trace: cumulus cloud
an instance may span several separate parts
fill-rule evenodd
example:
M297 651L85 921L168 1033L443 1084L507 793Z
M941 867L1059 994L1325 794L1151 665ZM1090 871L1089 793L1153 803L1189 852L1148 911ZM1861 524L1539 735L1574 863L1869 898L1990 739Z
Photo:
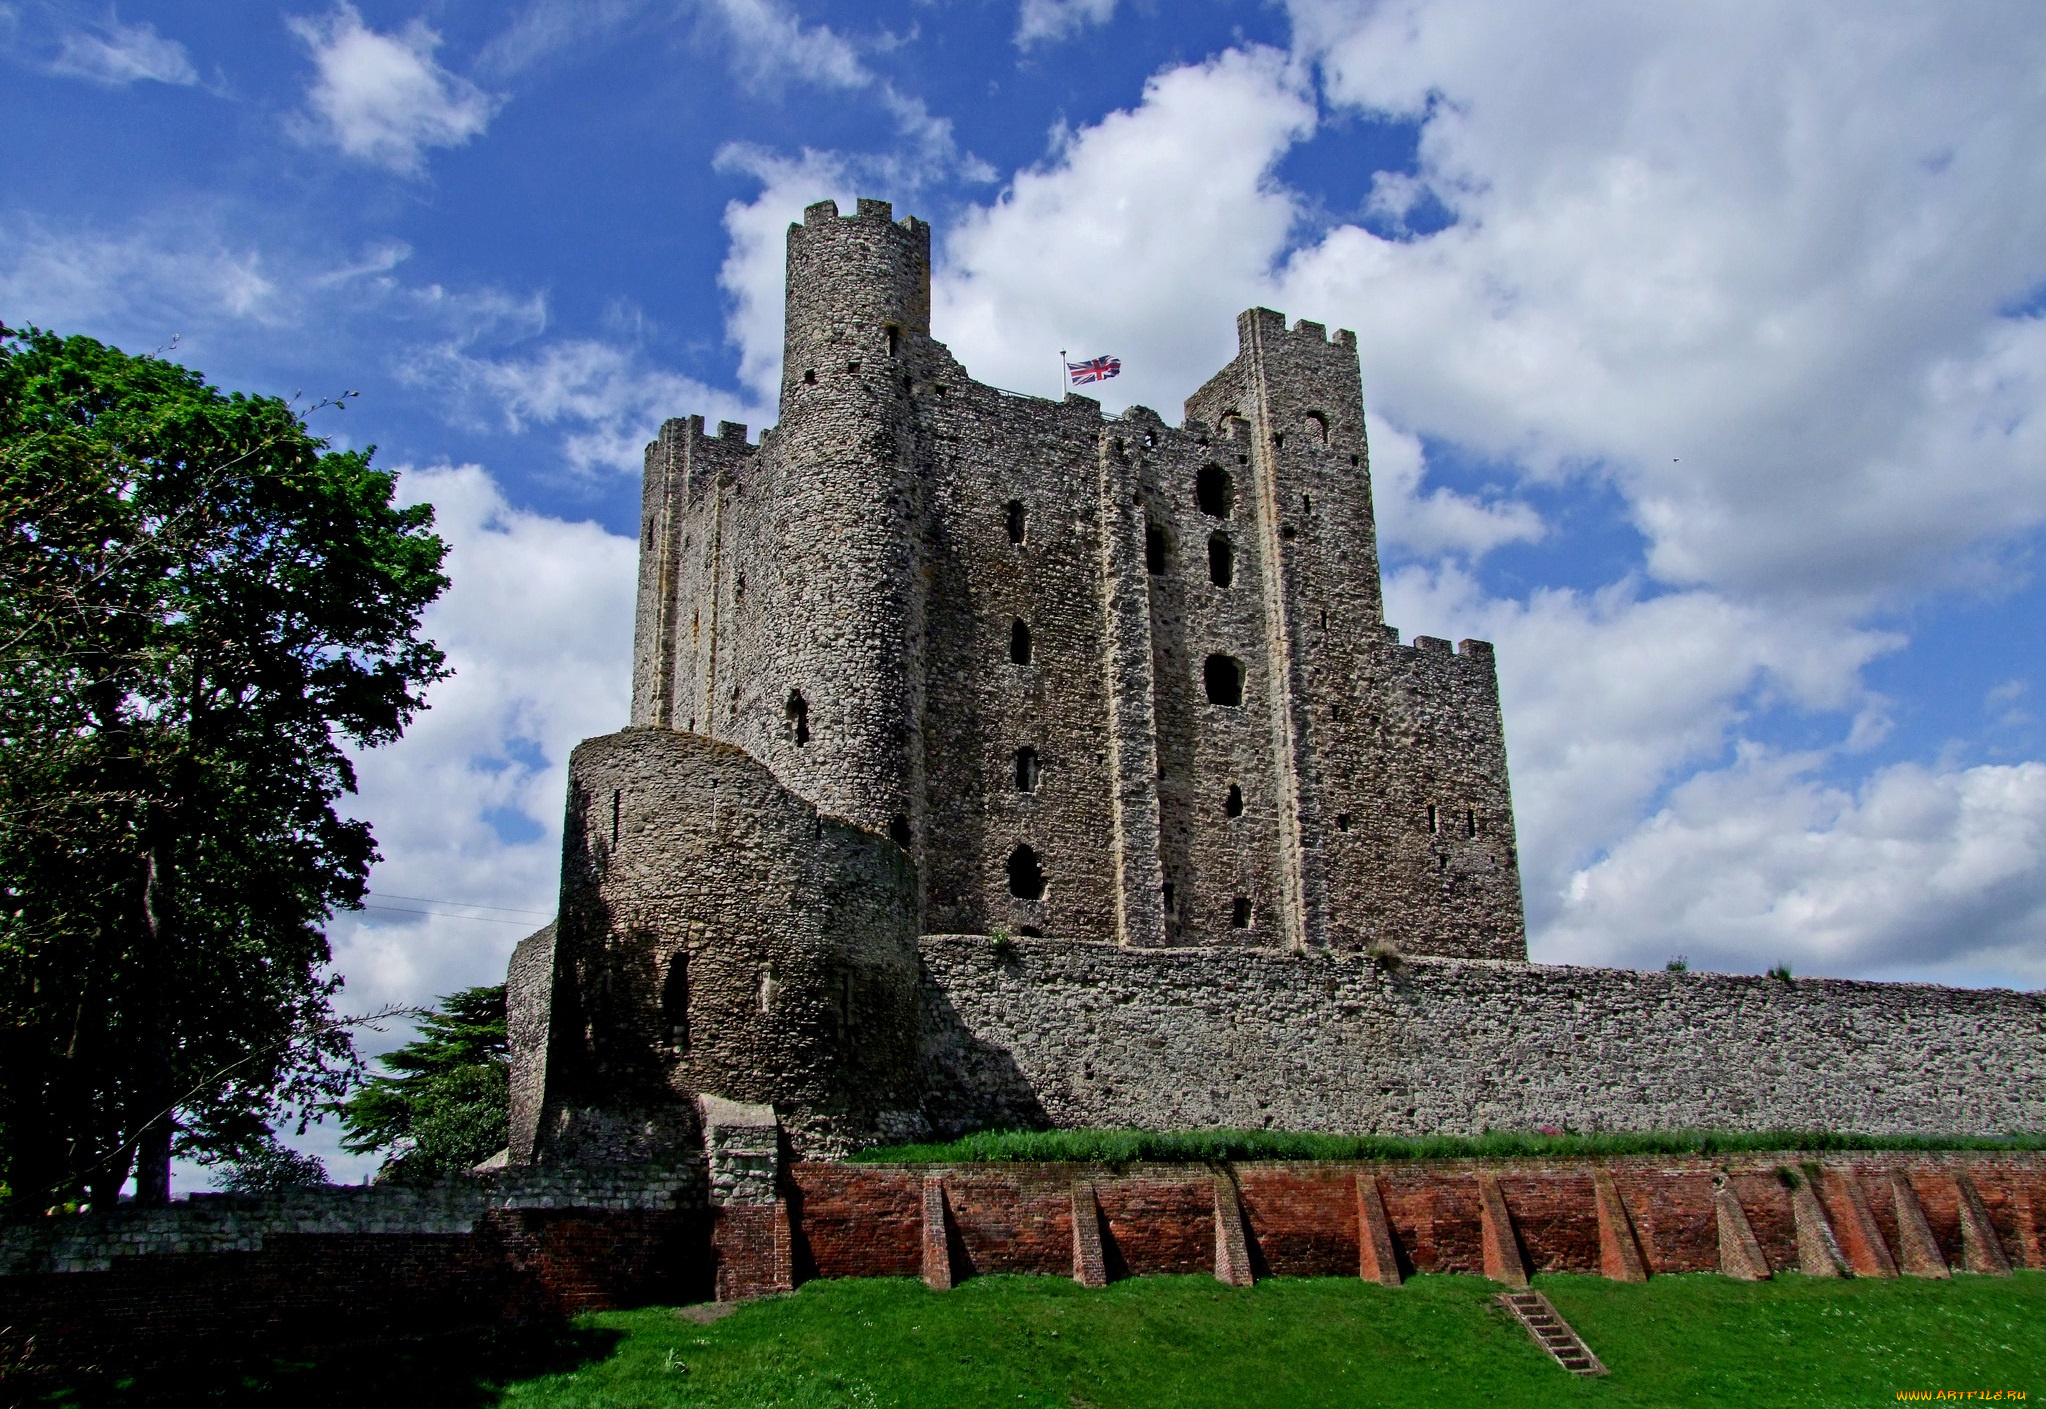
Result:
M1407 555L1428 558L1451 555L1474 561L1506 543L1539 541L1547 530L1537 512L1525 502L1508 498L1470 496L1439 486L1424 491L1425 457L1422 441L1381 417L1372 417L1368 433L1375 517L1383 555L1394 560Z
M1535 473L1595 463L1622 486L1658 577L1749 593L1836 594L1867 601L1978 569L1974 549L2046 521L2046 329L1998 313L2046 282L2046 97L2032 80L2046 58L2046 36L1995 5L1809 4L1774 8L1539 3L1508 27L1476 0L1417 0L1378 6L1302 0L1292 6L1304 53L1318 61L1330 102L1421 124L1419 185L1457 213L1456 225L1422 239L1388 240L1348 225L1294 254L1281 282L1287 296L1357 326L1370 384L1410 427L1522 460Z
M627 722L636 556L633 539L510 506L489 473L474 465L408 472L399 481L402 499L435 505L438 532L451 543L449 592L428 612L424 630L445 650L455 675L429 692L429 707L397 744L358 757L360 788L351 811L371 822L384 857L371 876L375 909L339 917L330 929L351 1010L425 1002L456 987L501 980L511 945L554 913L568 752L584 737L615 731Z
M639 473L644 447L667 417L701 413L711 420L750 421L746 404L731 394L645 363L633 347L591 339L566 339L540 348L527 355L495 357L478 354L451 340L419 349L400 362L399 374L413 384L439 386L472 414L487 414L515 434L537 425L565 427L561 449L570 467L580 473ZM750 422L757 426L763 417L755 410Z
M1231 50L1204 64L1165 70L1146 83L1141 104L1084 129L1061 131L1043 164L1018 173L994 204L967 212L950 228L933 300L937 330L976 375L1016 390L1058 393L1058 349L1121 355L1124 376L1102 388L1106 397L1146 403L1167 412L1235 353L1234 315L1269 296L1268 274L1298 218L1294 199L1270 177L1277 159L1316 128L1314 101L1286 56L1272 49Z
M434 58L441 36L417 19L393 34L369 29L354 6L344 0L327 16L290 18L289 27L310 51L317 72L307 100L312 120L304 130L352 157L410 176L422 173L426 148L460 146L484 132L499 102L469 80L447 70Z
M1104 24L1113 16L1117 0L1022 0L1014 43L1025 48L1041 43L1056 42L1088 27Z
M1547 937L1550 954L1567 961L1651 965L1681 953L1696 967L1756 972L1758 956L1790 964L1794 972L1940 975L1966 982L1997 981L2032 988L2046 980L2046 764L1981 766L1943 773L1907 763L1883 769L1854 788L1827 785L1813 775L1817 759L1747 749L1734 766L1695 775L1674 792L1668 805L1594 864L1574 873Z
M2012 555L2046 518L2046 321L2031 314L2046 265L2045 96L2034 83L2046 41L1993 6L1690 6L1678 11L1552 3L1510 27L1476 0L1297 1L1292 54L1242 47L1154 75L1136 107L1056 135L1049 155L952 228L936 288L936 328L976 374L1016 389L1051 389L1048 349L1120 353L1126 377L1103 390L1166 410L1234 351L1229 319L1251 303L1357 330L1371 415L1375 486L1394 563L1388 610L1407 630L1498 641L1536 953L1644 957L1619 906L1584 910L1575 879L1623 855L1690 779L1716 778L1778 711L1839 721L1828 765L1846 768L1888 730L1888 706L1862 679L1865 665L1904 642L1868 622L1926 592L2009 581ZM1575 483L1617 494L1647 553L1606 588L1491 599L1457 563L1553 531L1516 491ZM1325 107L1418 128L1418 167L1376 175L1366 224L1326 221L1274 174L1303 141L1341 138ZM1474 496L1431 482L1422 438L1484 456L1506 483ZM1834 972L1872 972L1898 952L1872 922L1811 955ZM1811 772L1748 772L1757 817L1810 805ZM1921 966L1966 947L1928 922L1916 928ZM1957 794L1987 777L1942 763L1925 785ZM1716 864L1702 832L1664 829L1666 855L1695 842L1702 870ZM1451 213L1447 229L1406 224L1425 205ZM1902 866L1932 866L1930 850L1900 855ZM1855 798L1889 796L1870 777Z
M197 84L199 76L183 44L162 35L149 23L125 25L111 19L103 25L69 27L60 35L58 52L49 64L50 73L80 78L110 86L124 86L143 80L175 85Z

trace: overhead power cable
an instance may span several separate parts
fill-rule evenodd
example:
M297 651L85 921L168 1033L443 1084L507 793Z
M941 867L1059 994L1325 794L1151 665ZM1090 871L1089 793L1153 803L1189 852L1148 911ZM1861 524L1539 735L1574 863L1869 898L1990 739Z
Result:
M372 894L383 898L409 901L421 904L452 906L467 909L495 910L504 913L538 916L544 918L550 917L552 912L541 912L515 907L504 907L449 900L444 898L418 897L374 890Z
M365 910L459 919L524 927L532 926L532 920L511 919L482 915L465 915L447 911L429 910L365 903L361 908Z

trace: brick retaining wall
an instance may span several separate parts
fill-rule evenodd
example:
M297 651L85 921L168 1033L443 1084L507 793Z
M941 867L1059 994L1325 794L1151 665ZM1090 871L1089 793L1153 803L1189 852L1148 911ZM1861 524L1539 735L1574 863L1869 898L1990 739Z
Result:
M1646 1275L1741 1270L1725 1246L1725 1187L1770 1270L1815 1269L1807 1250L1834 1246L1841 1269L1859 1275L2046 1267L2046 1155L2034 1153L1864 1153L1827 1157L1777 1153L1733 1156L1234 1164L1230 1167L1038 1165L902 1166L799 1162L782 1167L778 1198L720 1206L704 1201L701 1183L547 1177L456 1183L433 1190L328 1190L259 1203L207 1199L164 1209L50 1219L0 1229L0 1327L13 1345L33 1336L38 1359L57 1364L144 1365L547 1319L613 1306L764 1295L816 1277L920 1276L939 1287L979 1274L1086 1276L1088 1259L1106 1276L1212 1273L1232 1283L1251 1277L1375 1275L1360 1250L1368 1180L1380 1198L1397 1273L1622 1274L1630 1259ZM1935 1246L1930 1268L1900 1228L1895 1172L1900 1171ZM1502 1211L1488 1223L1481 1187L1495 1182ZM1602 1210L1597 1188L1602 1171L1617 1198ZM1817 1195L1799 1200L1785 1176Z

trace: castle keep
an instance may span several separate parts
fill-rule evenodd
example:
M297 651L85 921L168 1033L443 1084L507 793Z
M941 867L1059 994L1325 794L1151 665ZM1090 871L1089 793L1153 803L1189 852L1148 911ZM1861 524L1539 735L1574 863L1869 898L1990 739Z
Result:
M1355 338L1257 308L1240 316L1238 356L1192 396L1176 429L1149 410L1014 396L974 382L931 335L929 228L868 200L849 218L824 202L791 229L782 421L749 445L744 427L670 420L647 454L631 725L572 754L558 919L518 945L510 963L511 1147L466 1177L27 1219L0 1227L0 1333L67 1364L123 1367L206 1353L343 1344L657 1302L759 1296L811 1277L1068 1273L1086 1287L1126 1274L1355 1275L1395 1285L1407 1271L1478 1273L1523 1288L1531 1273L1925 1276L2046 1267L2046 1160L2030 1151L1887 1152L1151 1165L871 1165L838 1158L875 1141L1002 1127L1269 1128L1397 1135L1692 1128L1942 1135L2046 1130L2046 993L1527 963L1504 747L1490 647L1399 638L1383 621Z
M1240 355L1190 398L1178 429L1144 408L1106 419L1092 400L1018 397L975 382L930 332L930 227L865 201L849 219L826 202L790 230L782 422L749 446L743 427L671 420L647 455L632 722L735 744L819 809L895 839L916 863L917 929L927 933L1013 932L1139 945L1360 946L1380 939L1417 953L1524 958L1510 800L1490 646L1426 640L1402 647L1383 621L1355 336L1255 309L1239 318Z
M864 200L850 217L825 201L790 228L781 421L750 444L744 426L672 419L646 453L631 727L579 746L572 760L560 914L512 959L513 1163L642 1160L699 1145L698 1096L771 1105L796 1152L827 1156L874 1140L1006 1124L1283 1127L1397 1133L1531 1126L1841 1126L1878 1130L2008 1129L2040 1123L2046 1068L2036 996L1528 965L1502 728L1491 647L1424 638L1403 645L1383 616L1355 335L1255 308L1239 316L1237 357L1189 397L1179 427L1141 406L1109 418L1088 398L1025 398L975 382L930 332L930 228Z

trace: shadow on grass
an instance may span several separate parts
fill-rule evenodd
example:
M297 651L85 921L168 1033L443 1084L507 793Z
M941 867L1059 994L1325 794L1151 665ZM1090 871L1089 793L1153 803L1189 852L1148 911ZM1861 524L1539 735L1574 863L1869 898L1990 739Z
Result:
M482 1409L499 1404L507 1387L525 1379L573 1371L611 1357L626 1333L616 1329L548 1324L337 1346L317 1351L223 1364L187 1365L135 1374L20 1372L0 1377L0 1405L97 1409L137 1409L141 1406L199 1406L288 1405L296 1409L324 1409L328 1406L443 1406L447 1409Z

